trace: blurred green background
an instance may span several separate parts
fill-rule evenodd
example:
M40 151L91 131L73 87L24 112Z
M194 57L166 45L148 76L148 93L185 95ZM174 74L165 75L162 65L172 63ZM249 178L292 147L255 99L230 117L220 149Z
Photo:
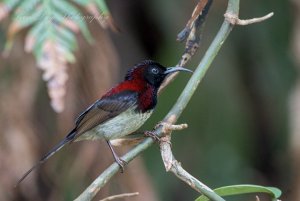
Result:
M297 81L296 60L297 55L292 48L297 42L293 37L293 30L296 29L297 11L296 1L264 1L255 0L251 1L241 1L240 18L244 19L262 16L273 11L275 16L264 22L247 26L235 27L216 58L196 93L180 118L178 123L188 123L188 129L173 134L172 147L176 159L181 162L184 168L197 178L212 188L228 185L247 183L279 187L283 192L282 200L297 200L298 185L297 170L297 154L290 140L292 133L291 124L296 122L291 120L295 112L290 98ZM184 44L176 42L176 36L184 27L198 1L161 1L157 0L149 1L125 1L109 0L108 6L116 23L121 29L120 34L97 29L93 34L101 32L112 45L114 56L107 59L116 60L107 62L115 64L116 68L107 68L111 73L106 85L101 87L102 92L120 81L128 68L144 59L153 59L167 66L173 66L179 61L184 49ZM27 185L38 185L35 192L35 200L72 200L112 161L109 152L88 151L81 153L83 148L105 146L103 142L84 142L84 145L76 144L65 149L39 169L36 183L29 182L19 191L17 196L13 193L4 193L0 198L15 200L29 200L34 198L23 194ZM123 175L118 174L99 197L136 190L123 185L130 186L128 176L140 179L139 184L149 187L148 191L153 193L148 200L155 199L163 201L193 200L200 195L171 174L166 173L161 158L158 145L154 145L143 153L138 172L131 163ZM35 147L39 147L30 161L34 162L72 127L72 121L78 112L100 95L95 85L93 90L97 92L86 98L85 93L69 97L67 110L74 109L69 115L56 115L49 106L44 82L39 81L35 94L33 119L40 129L46 132L46 137L37 132L29 139L36 138ZM199 51L187 66L194 70L222 24L227 2L214 0L207 18ZM161 95L155 113L143 128L150 129L165 116L176 100L190 77L182 73ZM1 91L9 91L9 76L17 72L20 67L1 58ZM79 161L87 156L82 153L93 154L89 168ZM0 27L0 39L2 47L5 40L6 24L2 23ZM84 83L77 82L67 89L85 91ZM72 66L70 72L77 71L73 68L90 65L90 61L78 59L79 66ZM102 72L92 79L107 80L106 73ZM26 168L19 170L14 180L33 163L26 162ZM142 195L128 200L146 200L148 199ZM100 49L94 51L95 55L104 50L100 40ZM93 47L85 44L86 50L93 52ZM61 122L66 116L70 117L65 125ZM244 200L254 200L254 196L244 197ZM103 61L95 62L101 68ZM74 76L70 76L68 82L73 82ZM93 28L98 25L90 23L89 27ZM88 54L79 49L78 54ZM28 53L25 57L33 59ZM84 172L76 178L79 171ZM59 136L52 135L59 131ZM23 44L21 38L17 43ZM49 176L41 176L42 172ZM90 78L88 72L85 78ZM12 160L11 165L17 164ZM89 94L94 93L87 89ZM238 200L243 200L240 196Z

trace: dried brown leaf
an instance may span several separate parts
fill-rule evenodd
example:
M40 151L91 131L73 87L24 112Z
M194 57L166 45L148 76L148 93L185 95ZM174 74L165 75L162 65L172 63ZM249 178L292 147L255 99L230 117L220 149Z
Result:
M38 62L38 66L44 71L43 75L43 79L47 82L48 92L49 96L51 100L51 105L53 109L57 112L62 112L64 108L64 99L66 92L66 83L68 79L67 68L66 52L64 48L58 43L54 41L49 40L44 43L42 50L42 57Z
M113 18L111 15L107 15L107 20L106 18L109 27L111 27L109 28L115 32L121 32L120 28L118 27Z
M209 0L200 0L194 9L191 17L187 23L185 28L179 33L177 39L178 41L182 41L186 39L190 33L193 28L196 21L201 14L202 16L202 12L205 6L207 5L208 1Z
M15 36L15 34L21 30L22 28L22 26L17 22L19 21L13 21L10 25L8 29L8 38L12 38L11 39Z
M14 38L17 32L19 32L22 28L22 26L17 22L15 21L11 23L8 29L7 39L4 50L2 54L5 57L7 57L10 53L12 46L13 46Z
M107 21L105 17L105 16L102 15L99 11L97 5L94 4L94 3L90 3L85 7L88 12L93 15L94 18L92 19L96 19L100 26L105 29L108 27Z
M212 0L199 0L199 1L195 8L194 9L191 17L187 23L185 27L177 36L177 41L183 42L182 41L186 40L185 49L184 53L181 58L177 65L178 66L185 66L186 64L192 57L198 49L199 48L200 40L201 30L203 26L201 26L201 22L203 23L210 7ZM178 72L166 77L168 78L164 81L159 90L159 93L177 76Z
M68 28L73 31L73 32L78 33L80 29L79 28L77 24L72 20L69 18L64 18L66 19L62 21L62 25Z
M27 34L27 35L25 39L25 47L24 45L25 52L32 52L33 48L35 44L36 40L31 34Z
M4 3L0 3L0 21L4 19L6 17L7 17L10 11L10 10Z
M114 20L110 14L106 15L104 15L101 13L99 11L98 7L94 3L90 3L85 7L88 12L93 15L93 17L90 21L90 22L95 19L103 29L107 29L108 27L115 32L120 32L120 30L114 21Z

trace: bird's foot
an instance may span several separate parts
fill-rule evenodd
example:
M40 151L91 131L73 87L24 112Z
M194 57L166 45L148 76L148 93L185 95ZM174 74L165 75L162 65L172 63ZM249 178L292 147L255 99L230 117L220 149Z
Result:
M120 166L121 170L121 174L122 173L124 172L124 168L127 163L126 161L120 158L114 150L112 146L110 141L108 140L107 139L107 143L112 153L116 163Z
M163 121L159 121L155 126L154 129L156 129L161 126L164 126L164 122Z
M144 131L144 135L147 137L151 137L154 141L159 142L161 142L161 138L152 131Z
M170 141L163 137L161 137L157 136L154 132L150 131L145 131L144 134L145 136L150 137L154 140L159 143L170 143L168 144L172 145Z
M116 163L120 166L121 169L121 173L125 172L124 171L125 166L128 164L127 162L119 157L116 157L115 159Z

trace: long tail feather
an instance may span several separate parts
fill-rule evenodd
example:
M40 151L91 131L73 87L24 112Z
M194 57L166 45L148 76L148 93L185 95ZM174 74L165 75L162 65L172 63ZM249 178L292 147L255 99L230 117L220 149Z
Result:
M34 170L44 163L46 161L57 152L63 147L74 139L75 134L74 129L66 138L61 141L46 154L30 169L20 178L15 186L16 187Z

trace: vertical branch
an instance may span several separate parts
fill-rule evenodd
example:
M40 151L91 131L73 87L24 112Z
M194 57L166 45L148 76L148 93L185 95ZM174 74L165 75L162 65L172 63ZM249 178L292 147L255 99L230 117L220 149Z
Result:
M195 54L199 47L203 30L203 25L213 0L200 0L196 6L194 10L190 19L183 30L177 35L177 41L184 42L182 41L186 40L185 49L183 54L177 65L178 66L185 66L186 64L192 57ZM161 86L159 90L159 94L170 82L172 82L178 74L178 72L172 74L168 77L167 78Z

